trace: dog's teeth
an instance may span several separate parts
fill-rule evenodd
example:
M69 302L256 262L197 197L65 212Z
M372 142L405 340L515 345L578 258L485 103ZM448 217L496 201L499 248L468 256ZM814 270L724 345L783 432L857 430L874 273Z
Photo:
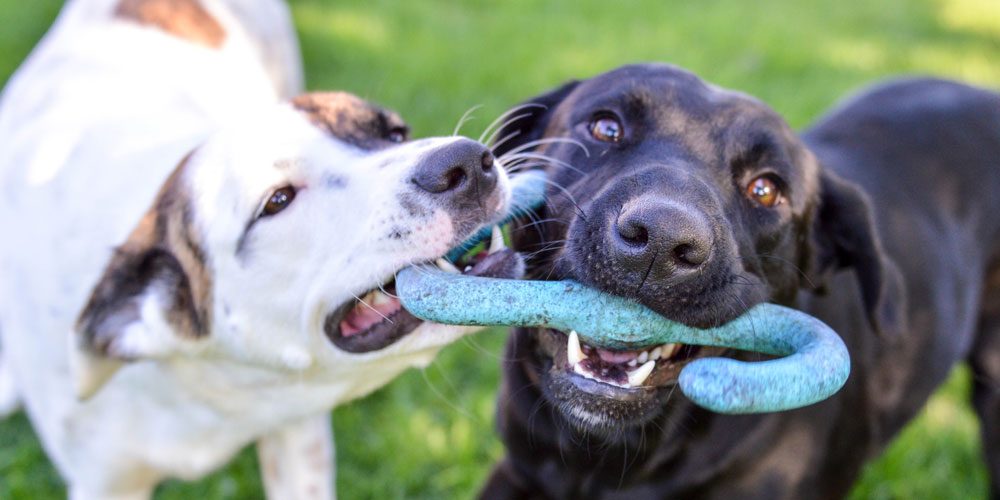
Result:
M644 351L638 355L638 363L646 363L649 359L649 353L646 351Z
M662 352L662 347L658 346L654 348L650 354L649 359L654 361L660 359Z
M662 359L669 359L675 355L682 345L675 343L662 344Z
M448 273L461 274L461 271L450 262L443 258L438 258L435 262L438 267L442 270Z
M580 344L579 338L577 332L571 331L568 337L567 352L567 358L570 366L574 366L581 362L586 357L583 353Z
M637 366L637 359L634 358L627 362L627 364L628 366L633 367Z
M504 238L499 226L493 226L492 229L491 242L488 250L488 254L492 254L505 249Z
M389 304L392 302L392 298L386 294L380 291L376 291L373 295L369 304L377 306Z
M628 373L628 384L633 387L640 386L649 376L655 368L655 361L648 361L638 368Z
M473 266L471 265L467 265L462 272L466 273L472 270Z

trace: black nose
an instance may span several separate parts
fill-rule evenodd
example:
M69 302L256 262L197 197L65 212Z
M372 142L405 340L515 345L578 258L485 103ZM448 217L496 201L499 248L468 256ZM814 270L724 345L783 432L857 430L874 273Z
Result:
M609 228L611 245L611 257L630 272L641 273L648 278L679 282L697 273L712 256L714 238L711 224L706 215L699 210L668 201L639 199L626 204L622 212Z
M462 139L427 153L419 162L414 172L412 181L422 190L435 195L451 196L458 202L478 202L481 197L490 194L497 185L497 170L494 166L494 157L488 148L481 144L468 139Z

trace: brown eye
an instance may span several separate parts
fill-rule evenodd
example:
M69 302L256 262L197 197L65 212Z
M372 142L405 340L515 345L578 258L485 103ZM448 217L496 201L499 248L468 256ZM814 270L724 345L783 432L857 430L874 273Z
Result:
M774 179L768 175L762 175L752 180L748 185L745 192L748 198L762 206L770 208L779 205L783 200L780 189Z
M590 124L590 134L597 140L604 142L619 143L623 134L623 128L619 120L612 116L597 116Z
M274 191L270 196L264 205L261 211L260 217L272 216L288 207L294 199L296 195L296 191L294 187L290 186L285 186Z
M390 130L386 137L390 142L397 143L401 143L405 141L407 137L407 130L402 127L397 127Z

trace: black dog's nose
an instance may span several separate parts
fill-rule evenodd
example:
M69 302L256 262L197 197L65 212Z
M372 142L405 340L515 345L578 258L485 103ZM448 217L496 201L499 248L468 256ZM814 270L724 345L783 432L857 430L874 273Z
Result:
M639 199L627 204L620 215L611 225L612 258L629 271L645 274L654 279L682 279L697 272L711 257L714 238L711 224L702 212L667 201Z
M494 166L494 156L487 147L477 142L467 139L463 139L432 151L424 156L415 168L412 181L422 190L432 194L453 196L457 202L478 202L479 198L492 192L497 184L497 170Z

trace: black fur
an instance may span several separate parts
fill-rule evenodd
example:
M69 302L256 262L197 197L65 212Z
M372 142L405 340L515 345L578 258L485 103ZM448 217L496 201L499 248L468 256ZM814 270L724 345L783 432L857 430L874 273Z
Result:
M831 399L799 410L765 415L725 416L698 409L673 388L678 368L661 376L659 389L601 392L559 366L562 338L541 330L517 329L508 343L497 425L509 452L488 481L482 498L840 498L849 490L865 461L878 453L922 405L958 361L970 360L976 377L975 403L983 425L984 445L997 497L1000 463L1000 216L1000 95L942 80L914 79L889 83L854 98L798 137L775 112L750 97L709 86L690 73L666 65L634 65L568 85L535 99L531 117L509 124L497 137L513 136L495 150L497 156L537 138L567 137L585 143L590 155L571 143L540 146L539 152L558 159L545 168L559 188L550 189L540 223L525 223L513 233L518 250L538 253L529 263L529 275L541 279L571 278L634 299L673 319L700 326L728 320L756 303L767 300L803 309L830 324L844 339L852 355L853 370L847 385ZM713 245L710 257L692 274L669 262L642 270L631 264L615 234L635 200L664 214L710 221L711 234L700 232L699 241ZM773 209L754 204L744 193L748 181L763 173L774 175L786 201ZM625 131L620 143L598 142L587 130L594 117L611 113L620 118ZM665 232L680 231L655 216L643 216ZM580 418L579 410L601 419ZM642 258L655 264L660 256Z

